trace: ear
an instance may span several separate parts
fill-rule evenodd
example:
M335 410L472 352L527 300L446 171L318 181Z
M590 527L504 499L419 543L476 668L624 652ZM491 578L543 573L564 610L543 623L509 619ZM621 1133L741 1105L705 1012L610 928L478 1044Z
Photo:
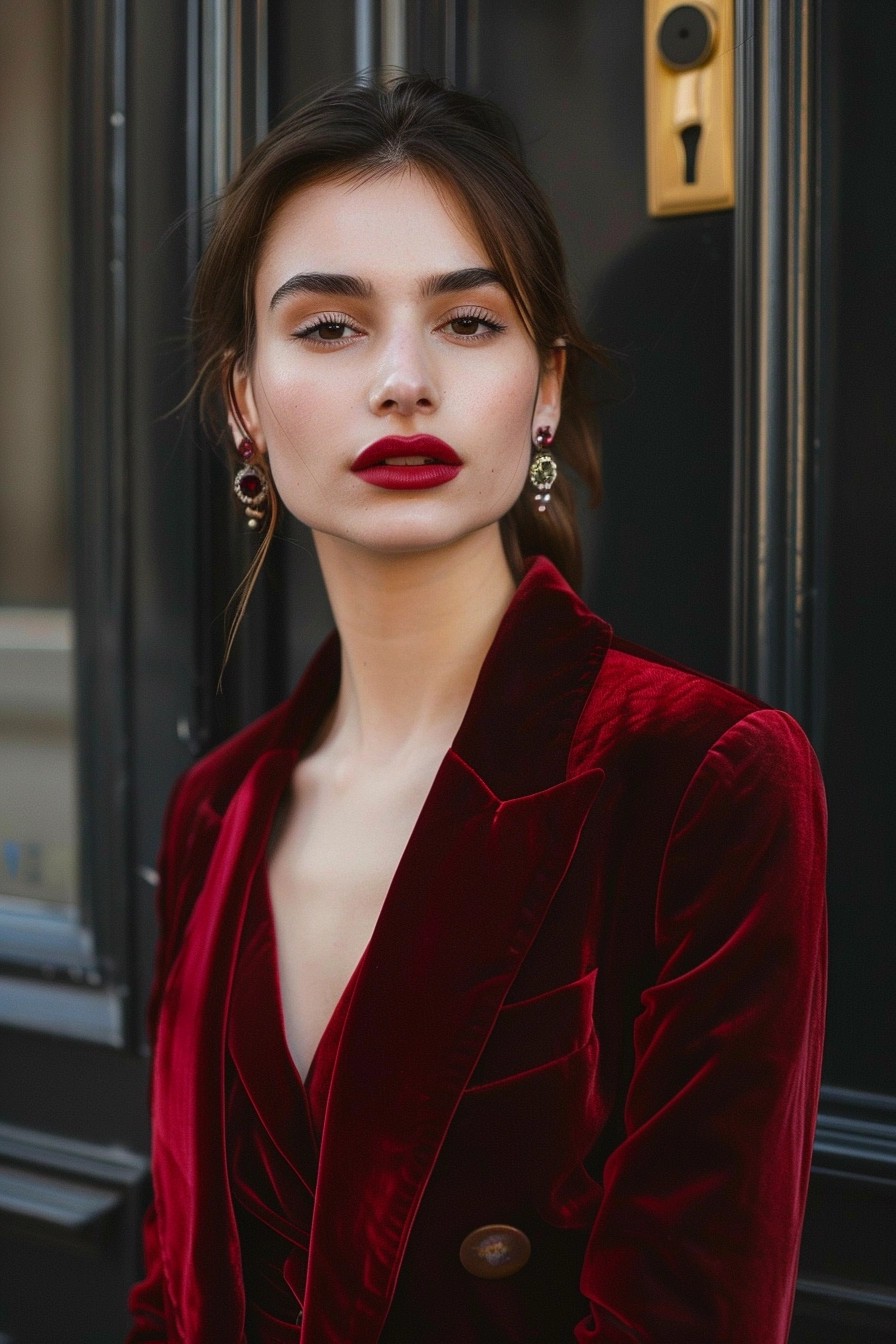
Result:
M266 452L266 444L257 408L252 382L252 375L246 361L241 356L231 356L226 362L223 374L223 387L229 423L235 447L248 437L260 453Z
M550 425L554 437L560 420L563 382L566 368L567 353L564 342L558 341L546 354L543 362L534 414L532 431L533 437L539 426Z

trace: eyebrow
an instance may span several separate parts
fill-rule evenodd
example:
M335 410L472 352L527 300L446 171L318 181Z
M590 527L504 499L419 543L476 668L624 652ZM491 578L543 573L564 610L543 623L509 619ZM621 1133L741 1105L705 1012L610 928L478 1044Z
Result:
M496 271L487 268L473 267L430 277L422 286L423 297L430 297L494 285L504 287L502 279Z
M294 275L280 286L273 295L270 302L270 310L289 297L296 294L318 294L367 299L373 296L373 286L368 282L349 274L311 272ZM473 267L428 277L421 285L422 296L426 298L494 285L504 287L502 279L497 272L489 268Z

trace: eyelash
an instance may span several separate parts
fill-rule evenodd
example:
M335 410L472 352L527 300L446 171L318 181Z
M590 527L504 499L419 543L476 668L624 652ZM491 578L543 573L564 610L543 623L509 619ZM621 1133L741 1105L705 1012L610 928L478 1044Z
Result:
M324 340L320 338L315 339L314 334L322 327L331 326L348 328L354 332L359 331L345 315L335 313L318 315L312 322L294 332L295 339L300 340L312 345L339 348L348 343L348 336L335 340Z
M507 330L507 325L490 316L482 309L471 308L467 311L455 313L444 322L439 330L443 327L450 326L452 322L467 320L475 320L488 329L486 332L464 335L453 333L454 338L465 342L474 342L489 339L490 336Z
M360 330L343 314L331 313L317 316L313 322L294 332L294 338L311 345L340 348L350 341L348 336L333 340L325 340L313 334L326 326L347 328L356 334ZM463 334L459 333L451 333L454 339L466 343L474 343L489 339L492 335L507 331L507 325L488 315L484 310L472 308L452 315L436 329L440 331L457 321L475 320L487 329L485 332Z

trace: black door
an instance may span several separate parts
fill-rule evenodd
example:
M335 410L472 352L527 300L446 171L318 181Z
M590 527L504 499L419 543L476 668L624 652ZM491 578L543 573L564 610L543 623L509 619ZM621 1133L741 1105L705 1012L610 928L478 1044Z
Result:
M153 866L162 806L172 779L190 760L287 691L329 624L328 609L307 539L291 524L278 541L220 695L214 689L224 638L223 608L250 555L230 504L227 468L180 405L192 378L183 322L208 201L268 122L320 86L379 66L427 71L496 97L517 119L529 163L555 203L588 331L614 356L593 387L603 425L606 501L587 521L586 598L620 633L785 706L805 724L823 761L830 802L830 995L824 1080L792 1341L862 1344L896 1338L896 1282L890 1249L896 1169L896 1098L889 998L893 945L893 715L888 713L896 650L889 619L895 562L892 346L894 190L885 172L894 116L888 76L896 51L896 12L886 0L740 0L734 7L735 205L661 217L647 211L645 73L657 20L655 0L332 0L326 5L256 0L37 0L0 8L1 248L9 330L4 338L4 487L0 495L0 1337L18 1344L103 1344L123 1337L126 1287L139 1273L138 1219L147 1191L146 1058L142 1022L153 948Z

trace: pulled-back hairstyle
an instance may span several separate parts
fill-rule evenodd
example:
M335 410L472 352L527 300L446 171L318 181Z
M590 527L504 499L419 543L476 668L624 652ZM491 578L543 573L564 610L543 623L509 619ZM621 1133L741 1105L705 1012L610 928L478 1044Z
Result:
M568 349L561 421L552 447L561 467L548 510L539 513L527 488L500 523L503 541L511 568L518 578L524 555L540 553L549 557L574 587L581 582L582 557L572 491L561 470L566 463L587 485L592 506L601 495L599 448L581 385L581 357L603 360L603 351L589 340L576 317L570 297L561 242L549 206L522 163L516 132L508 117L490 101L425 77L401 77L382 87L362 85L336 87L288 116L248 155L220 201L217 218L198 269L192 308L199 363L197 382L203 416L216 434L227 429L222 411L229 409L239 423L231 379L239 363L251 364L256 334L253 294L258 265L272 217L283 200L297 188L324 178L369 178L413 166L464 204L490 262L511 296L532 339L545 358L558 341ZM266 554L277 521L278 503L272 481L270 521L241 587L230 643Z

